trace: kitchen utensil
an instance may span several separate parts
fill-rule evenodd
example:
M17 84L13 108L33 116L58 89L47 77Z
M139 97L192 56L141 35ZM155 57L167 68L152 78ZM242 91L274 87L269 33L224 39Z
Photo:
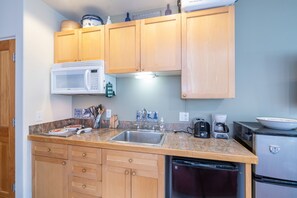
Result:
M81 129L76 132L77 134L78 135L82 133L85 133L93 131L92 130L92 128L83 128L85 129Z
M297 119L282 118L274 117L257 117L256 120L261 124L266 127L273 129L284 130L289 130L296 129L297 127Z

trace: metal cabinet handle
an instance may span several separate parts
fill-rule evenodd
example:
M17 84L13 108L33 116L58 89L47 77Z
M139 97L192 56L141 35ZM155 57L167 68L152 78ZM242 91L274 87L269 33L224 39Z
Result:
M63 165L65 166L66 165L66 161L63 161L62 164Z
M130 171L129 170L125 170L125 174L128 175Z
M134 162L132 161L134 160L130 158L128 161L130 163Z
M51 148L48 148L47 151L50 152L51 152Z
M82 169L82 173L86 173L87 170L84 168Z
M136 172L134 171L132 171L132 176L136 176Z
M84 189L87 187L86 184L83 184L82 187Z
M82 157L86 157L87 155L87 153L82 153Z

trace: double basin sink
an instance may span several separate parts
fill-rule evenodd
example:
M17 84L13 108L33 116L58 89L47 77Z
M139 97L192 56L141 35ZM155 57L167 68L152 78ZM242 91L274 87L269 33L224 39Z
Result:
M153 130L126 130L115 136L110 139L110 141L115 142L132 144L136 144L157 146L161 146L163 143L165 138L165 134L163 133L157 132Z

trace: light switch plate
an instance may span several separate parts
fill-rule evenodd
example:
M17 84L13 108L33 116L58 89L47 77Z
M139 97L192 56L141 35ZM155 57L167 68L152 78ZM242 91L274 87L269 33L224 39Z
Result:
M36 111L35 116L35 122L41 122L43 119L42 112L40 111Z
M179 121L185 121L185 122L189 121L189 112L179 112Z
M111 118L111 109L107 109L106 112L106 118Z

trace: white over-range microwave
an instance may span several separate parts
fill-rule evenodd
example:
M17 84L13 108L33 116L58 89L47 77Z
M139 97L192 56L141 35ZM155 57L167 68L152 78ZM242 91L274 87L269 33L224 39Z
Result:
M104 61L100 60L95 61L70 62L66 63L54 64L51 69L51 93L54 94L107 94L107 86L109 93L112 89L115 95L116 87L116 78L112 76L104 74Z

